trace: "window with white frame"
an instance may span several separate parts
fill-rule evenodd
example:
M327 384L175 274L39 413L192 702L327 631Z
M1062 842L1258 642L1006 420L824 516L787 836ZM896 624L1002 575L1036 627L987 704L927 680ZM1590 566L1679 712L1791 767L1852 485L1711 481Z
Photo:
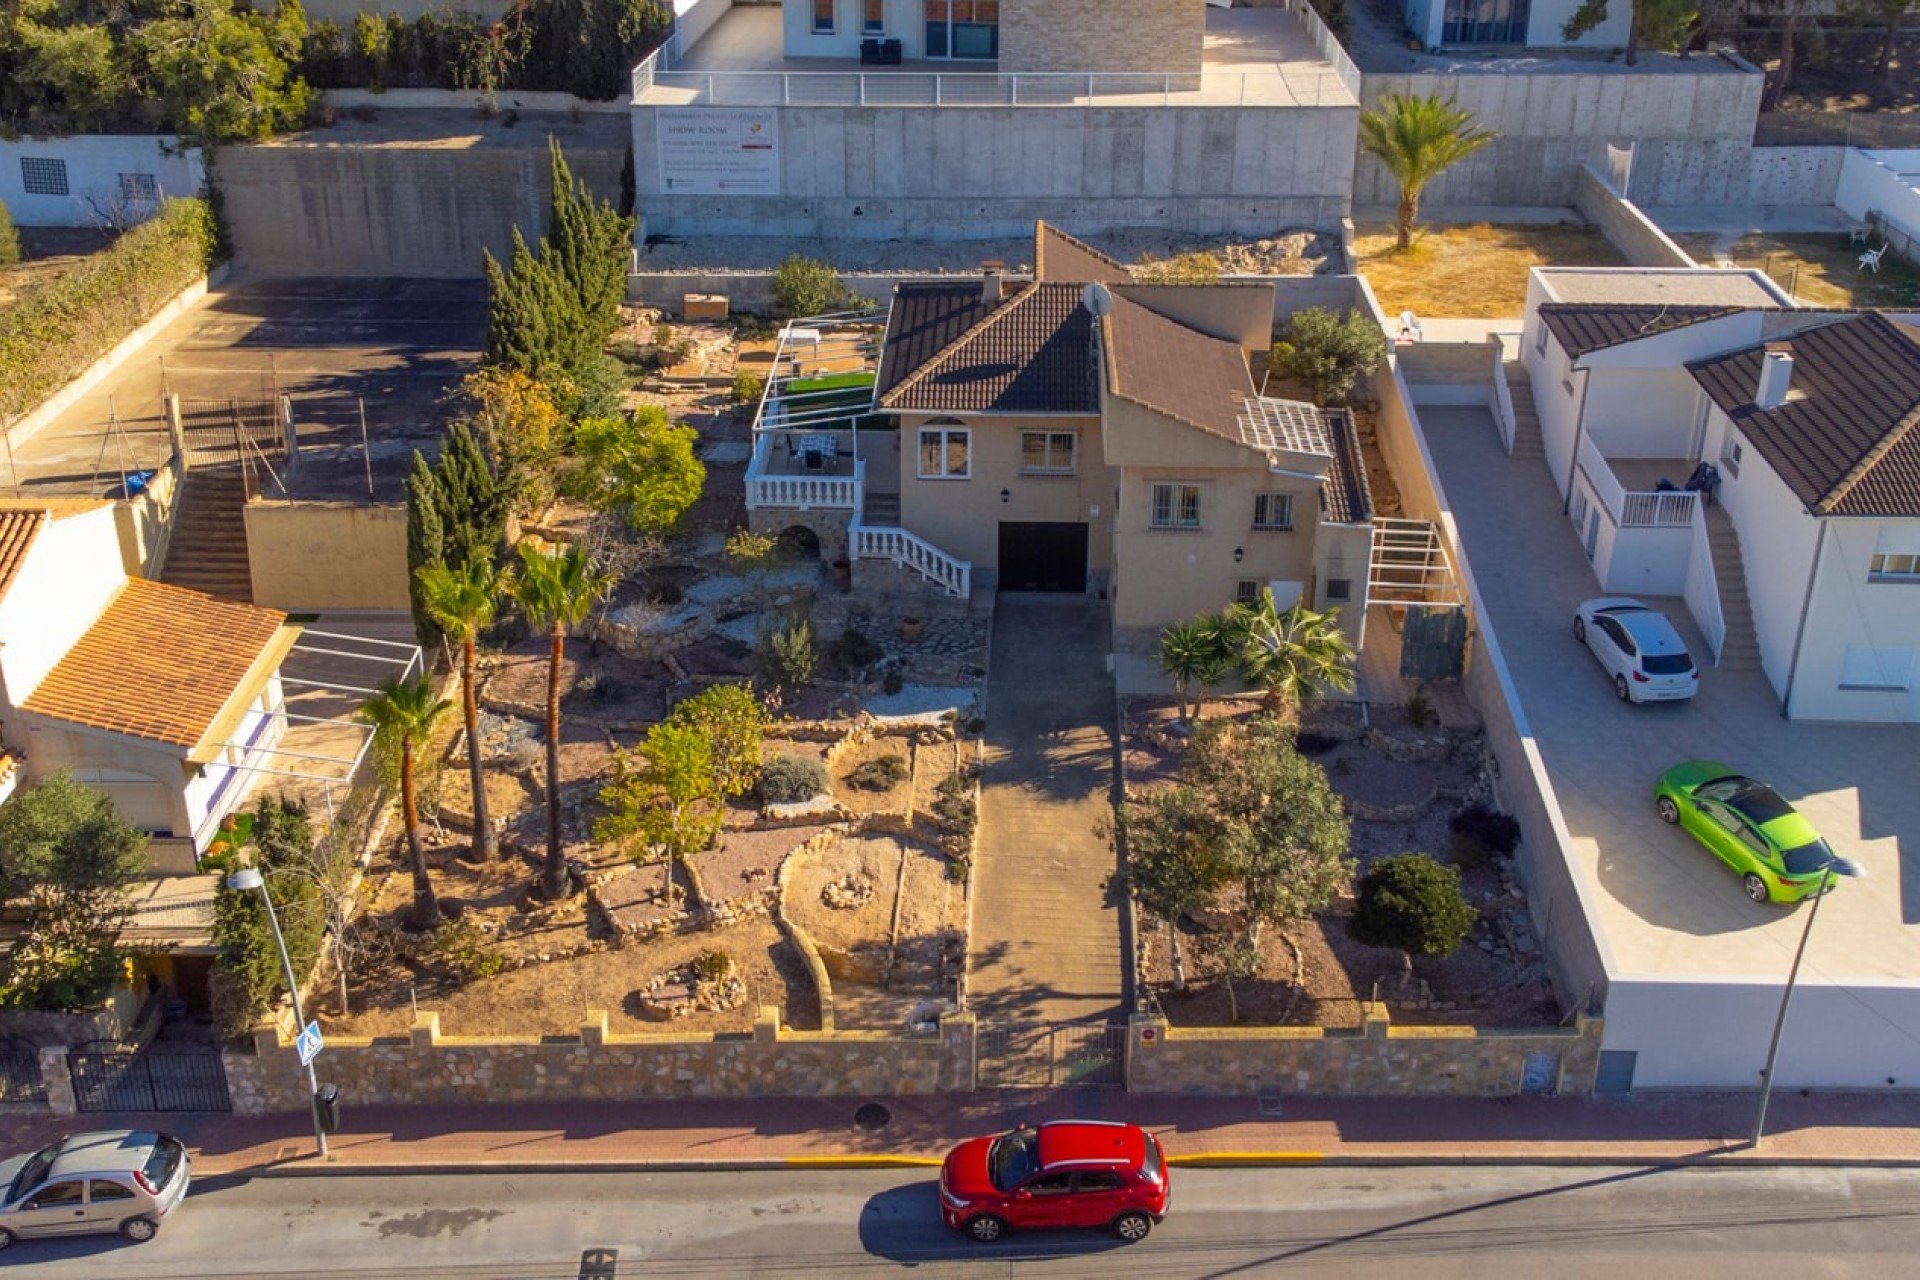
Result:
M1238 580L1235 584L1235 594L1234 599L1236 603L1246 605L1257 605L1260 601L1262 584L1257 580Z
M1157 530L1197 530L1201 528L1200 486L1189 483L1168 482L1152 484L1151 492L1150 527Z
M1274 492L1255 493L1252 528L1256 530L1271 531L1285 531L1293 529L1293 494Z
M158 197L156 175L148 173L120 173L119 178L120 193L123 199L130 202L148 204L156 202Z
M1072 432L1021 432L1021 471L1025 474L1048 475L1069 475L1075 472L1076 435Z
M970 477L970 432L964 428L940 426L921 429L918 434L919 448L918 477L924 479L966 479Z
M830 34L835 30L835 0L813 0L812 17L812 29L813 33Z
M1889 582L1920 582L1920 555L1882 552L1876 552L1870 559L1868 581Z
M67 165L65 159L38 157L20 157L20 162L23 192L30 195L67 196L69 192Z
M1906 690L1910 686L1915 654L1909 649L1863 646L1846 646L1839 686L1844 689L1879 690Z
M1743 447L1730 430L1724 439L1720 460L1721 468L1737 480L1744 455Z

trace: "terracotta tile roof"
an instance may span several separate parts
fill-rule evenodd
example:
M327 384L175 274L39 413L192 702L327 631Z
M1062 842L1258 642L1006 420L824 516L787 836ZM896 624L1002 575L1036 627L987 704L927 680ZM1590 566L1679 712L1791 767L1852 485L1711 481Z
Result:
M1098 413L1098 400L1091 357L1092 316L1081 304L1081 284L1035 282L989 310L970 327L909 370L906 358L888 368L889 355L883 351L882 364L888 388L877 397L883 409L1012 413ZM890 317L889 343L895 329Z
M1321 487L1321 506L1324 519L1331 523L1361 524L1371 521L1374 513L1363 454L1351 415L1345 411L1331 410L1323 414L1329 440L1332 445L1332 461Z
M1854 313L1828 324L1799 332L1784 342L1794 358L1788 400L1777 408L1765 411L1752 404L1765 347L1761 344L1688 365L1695 379L1738 426L1808 509L1820 515L1920 517L1920 343L1909 330L1877 313Z
M914 282L897 285L889 314L876 383L876 396L882 398L975 326L999 304L985 301L981 279L956 281Z
M1547 303L1537 309L1549 330L1572 359L1641 338L1734 314L1746 308L1736 306L1622 305L1599 303Z
M1255 392L1245 356L1237 344L1211 337L1116 294L1105 324L1109 391L1114 394L1164 415L1241 444L1240 418L1242 403Z
M1037 221L1035 228L1035 278L1040 281L1078 283L1100 282L1113 284L1130 282L1131 274L1122 264L1043 221Z
M33 714L178 747L193 748L213 729L254 668L265 659L276 661L291 642L292 633L284 629L285 613L226 601L196 592L138 578L130 579L101 616L26 699L23 709Z
M46 513L51 519L58 520L88 513L113 506L113 501L107 498L72 496L49 496L0 499L0 512L15 511L37 511Z
M15 579L40 531L47 520L45 513L37 509L17 509L0 507L0 597L4 597Z

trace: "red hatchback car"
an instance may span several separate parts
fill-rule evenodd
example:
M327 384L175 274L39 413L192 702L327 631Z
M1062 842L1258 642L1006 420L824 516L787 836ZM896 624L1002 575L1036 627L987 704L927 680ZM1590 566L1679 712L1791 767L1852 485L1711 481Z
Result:
M953 1149L943 1164L939 1186L944 1222L980 1242L996 1241L1009 1229L1060 1227L1106 1227L1128 1242L1142 1240L1166 1213L1170 1202L1169 1175L1163 1150L1155 1137L1136 1126L1112 1122L1063 1121L1021 1127L997 1137L972 1139Z

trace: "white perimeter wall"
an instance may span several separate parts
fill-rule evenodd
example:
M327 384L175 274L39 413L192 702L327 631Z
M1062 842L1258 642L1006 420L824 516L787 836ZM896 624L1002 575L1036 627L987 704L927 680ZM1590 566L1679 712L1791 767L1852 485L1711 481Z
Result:
M1632 1085L1637 1089L1668 1087L1753 1087L1759 1081L1791 954L1782 951L1778 977L1746 984L1722 978L1698 981L1613 977L1607 992L1603 1051L1634 1051L1638 1056ZM1802 970L1782 1039L1776 1078L1778 1086L1875 1089L1920 1087L1920 985L1834 984L1820 974Z
M153 175L159 195L177 197L199 195L205 178L199 150L177 151L177 140L169 137L105 135L0 141L0 202L5 204L17 224L31 226L101 227L113 224L115 211L133 213L137 222L154 210L130 205L121 197L121 173ZM69 192L66 196L29 194L24 190L21 157L64 160Z
M1920 231L1920 181L1920 150L1890 150L1868 151L1851 148L1843 158L1835 204L1852 217L1863 220L1870 210L1877 210L1899 220L1915 231Z

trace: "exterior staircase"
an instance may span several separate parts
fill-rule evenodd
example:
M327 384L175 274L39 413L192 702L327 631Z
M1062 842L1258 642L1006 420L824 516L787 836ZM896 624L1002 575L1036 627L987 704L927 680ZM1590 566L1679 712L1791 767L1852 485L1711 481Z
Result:
M241 470L236 466L186 471L159 575L159 581L234 601L252 603L250 567L244 526L245 486Z
M1544 447L1537 405L1530 379L1524 365L1518 360L1502 361L1502 368L1513 407L1515 422L1514 440L1511 456L1517 460L1526 459L1540 460L1544 466Z
M901 516L900 494L896 493L889 494L866 492L862 494L860 517L861 523L874 527L899 527Z
M1737 531L1730 517L1720 507L1708 507L1703 511L1726 632L1718 664L1721 670L1751 671L1760 669L1760 653L1746 583L1743 559Z

